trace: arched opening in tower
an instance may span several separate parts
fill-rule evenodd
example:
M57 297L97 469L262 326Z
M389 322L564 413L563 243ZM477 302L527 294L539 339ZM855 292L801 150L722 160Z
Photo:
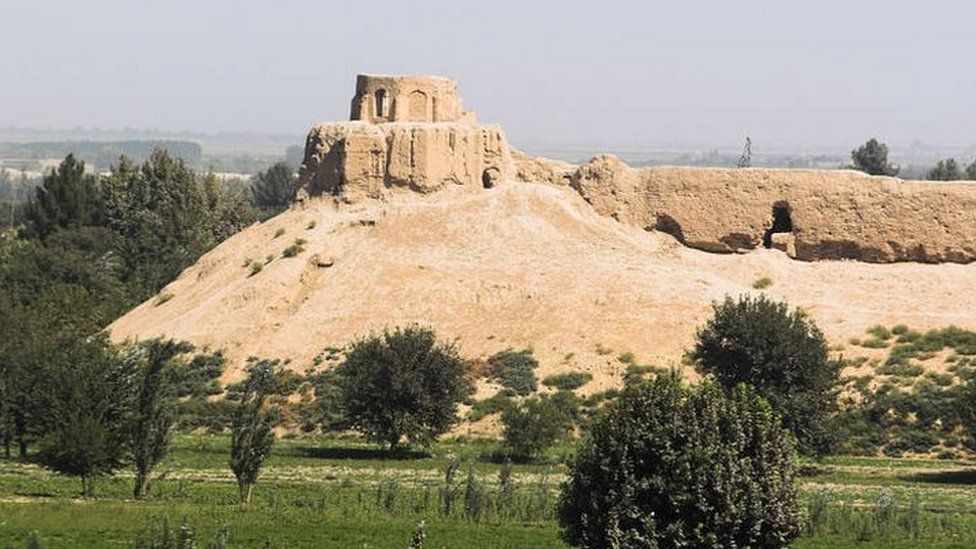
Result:
M772 248L772 235L778 233L793 233L793 223L791 217L790 208L787 202L782 201L774 204L772 210L772 223L763 236L763 244L765 248Z
M375 92L375 109L377 118L384 118L388 116L387 95L386 91L384 89L380 89Z

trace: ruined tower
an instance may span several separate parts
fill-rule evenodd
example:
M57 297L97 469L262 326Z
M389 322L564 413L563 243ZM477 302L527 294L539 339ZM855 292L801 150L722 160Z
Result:
M454 79L432 76L358 75L351 105L350 121L315 125L309 132L301 175L305 191L310 194L330 193L351 201L361 197L381 197L387 192L402 188L426 194L446 187L473 191L492 187L510 177L513 172L511 153L501 128L496 125L478 125L474 112L463 110Z

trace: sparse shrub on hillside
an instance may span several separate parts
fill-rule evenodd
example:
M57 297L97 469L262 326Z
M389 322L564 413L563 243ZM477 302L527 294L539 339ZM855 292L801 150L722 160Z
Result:
M487 416L492 414L501 413L510 408L515 406L514 400L508 395L503 392L500 392L486 399L476 401L472 406L467 416L467 421L478 421Z
M282 227L283 228L278 228L275 232L273 236L273 238L277 238L285 234L286 230L286 229Z
M250 264L250 272L249 276L255 276L263 270L264 264L253 260Z
M310 220L306 226L306 230L312 230L316 227L317 223L315 220Z
M352 343L344 361L337 367L340 378L343 407L352 426L374 441L384 442L395 451L403 440L427 446L439 435L450 429L458 420L457 405L474 391L467 373L467 365L453 344L438 342L432 329L413 326L386 331L380 335L372 335Z
M728 392L708 381L694 388L685 388L675 376L662 375L650 382L631 387L595 422L577 451L557 509L563 537L571 545L582 547L786 547L800 533L801 519L795 488L794 441L767 403L744 385Z
M761 295L757 297L743 296L735 300L727 296L724 302L713 304L714 316L698 331L696 344L690 355L703 373L712 374L720 384L730 389L741 383L752 385L783 417L784 425L796 436L804 453L823 455L829 448L830 440L826 422L837 404L833 390L839 377L840 363L829 359L827 345L822 332L803 312Z
M487 360L490 369L491 377L504 387L506 391L519 396L527 396L537 391L537 379L533 370L539 365L530 349L515 351L510 348L490 356Z
M656 370L654 367L646 365L632 364L628 365L624 375L624 384L627 385L638 383L645 380L647 374Z
M555 388L559 390L566 390L570 391L581 387L587 383L593 378L592 374L581 372L567 372L569 373L556 374L545 377L542 383L547 386Z
M756 280L752 285L753 289L760 290L766 289L772 286L773 282L771 278L767 277L763 277Z
M877 339L883 341L889 340L892 336L892 331L888 330L885 326L881 325L874 325L866 330L866 334L867 333Z
M620 354L617 358L617 361L621 363L631 365L636 363L636 357L633 353L628 351Z
M282 257L287 258L291 258L296 256L301 253L305 250L304 246L306 242L305 240L300 238L294 240L293 244L286 248L282 253Z
M175 297L173 293L167 292L162 292L157 298L154 305L158 307L166 303Z
M874 337L866 339L860 341L860 346L864 348L878 349L887 348L889 344L885 340Z

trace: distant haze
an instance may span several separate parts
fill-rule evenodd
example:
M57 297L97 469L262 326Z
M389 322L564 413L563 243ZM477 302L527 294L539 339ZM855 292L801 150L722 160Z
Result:
M4 0L0 11L0 126L117 128L130 127L174 131L287 133L300 136L316 121L346 119L357 72L426 73L456 77L466 107L476 110L482 121L502 123L514 144L593 144L611 146L739 146L748 133L756 148L849 148L873 135L903 147L917 141L952 147L976 146L976 72L971 68L976 47L976 3L965 1L752 1L594 2L534 1L265 2L177 0L163 2Z

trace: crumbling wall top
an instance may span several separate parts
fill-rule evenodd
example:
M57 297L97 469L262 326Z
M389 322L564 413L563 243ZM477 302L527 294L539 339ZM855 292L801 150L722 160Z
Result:
M433 76L409 75L375 75L361 74L357 76L356 93L352 100L350 120L375 123L394 122L474 122L473 113L462 111L461 101L457 93L457 81L448 78Z

